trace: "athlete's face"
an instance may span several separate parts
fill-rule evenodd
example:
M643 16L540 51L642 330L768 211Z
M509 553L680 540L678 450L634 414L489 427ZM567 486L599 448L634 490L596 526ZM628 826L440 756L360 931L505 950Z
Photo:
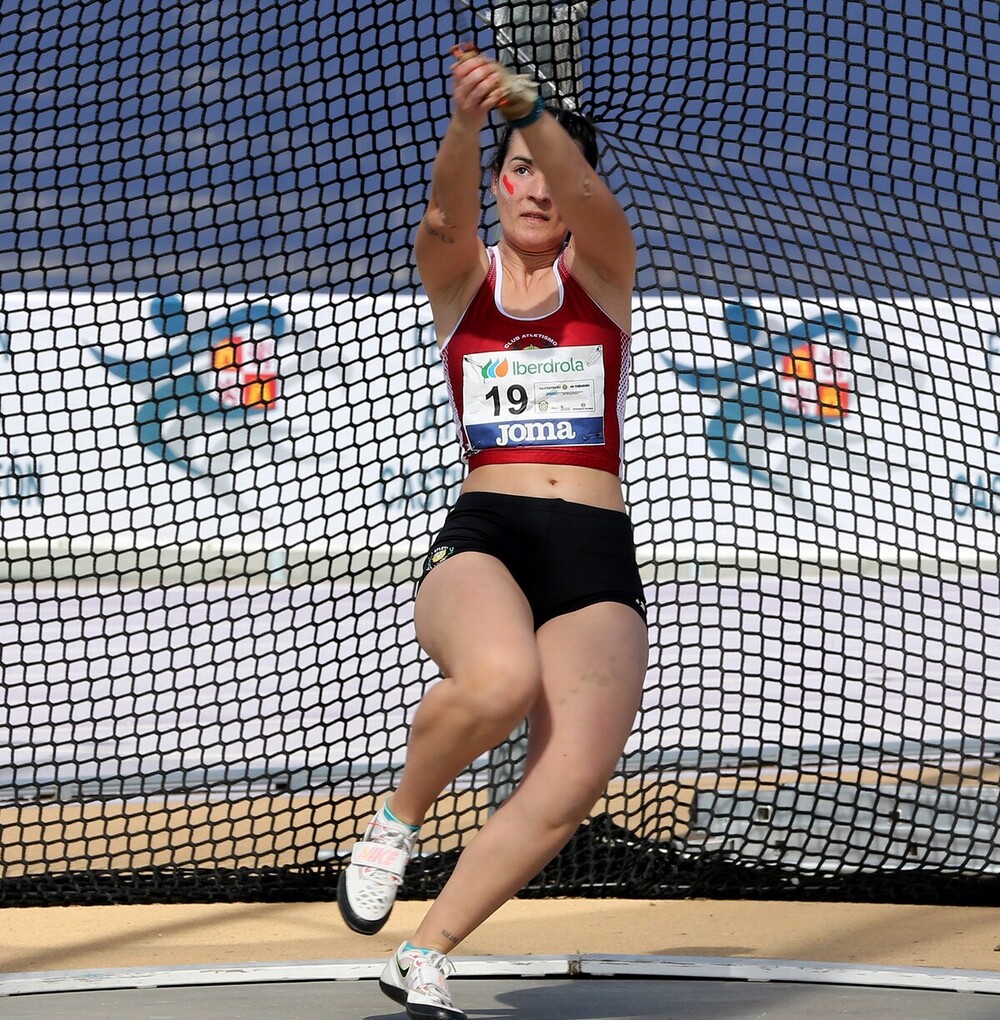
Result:
M535 164L519 132L514 132L507 155L498 175L492 183L492 189L497 201L499 219L504 235L518 247L530 251L545 251L562 244L568 232L568 227L561 218L552 198L544 176Z

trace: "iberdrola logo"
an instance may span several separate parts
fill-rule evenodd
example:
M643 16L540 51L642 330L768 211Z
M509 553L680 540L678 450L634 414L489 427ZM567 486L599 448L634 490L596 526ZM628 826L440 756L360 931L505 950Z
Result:
M482 378L486 379L503 378L509 373L509 365L506 358L501 359L490 359L481 369Z
M281 393L277 342L289 332L288 317L268 301L241 304L209 317L205 326L196 329L180 295L151 298L144 312L156 335L166 341L166 351L155 357L128 360L110 357L101 347L91 351L109 373L134 386L137 439L148 452L191 477L201 477L211 472L195 467L193 449L203 457L207 432L220 426L227 431L250 428L278 405Z

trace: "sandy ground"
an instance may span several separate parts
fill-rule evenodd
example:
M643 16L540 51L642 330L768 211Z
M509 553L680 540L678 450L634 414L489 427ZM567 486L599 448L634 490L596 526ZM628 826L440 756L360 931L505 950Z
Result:
M706 900L657 901L527 899L510 901L459 948L459 956L604 954L735 957L1000 971L1000 910L993 908ZM0 908L0 973L173 966L371 959L384 957L413 932L428 904L400 901L384 931L368 939L346 929L334 903L182 905ZM43 806L0 811L0 856L9 875L30 873L72 860L103 868L178 864L178 846L198 849L216 864L238 864L251 852L256 865L294 863L304 848L315 857L315 844L346 847L356 839L357 821L374 810L374 797L342 800L284 795L229 802L134 803ZM425 852L449 848L457 832L479 825L488 806L480 794L469 792L444 798L439 807L449 821L448 838L431 831L421 844ZM660 785L655 803L672 798L678 825L685 826L693 789ZM648 819L626 811L628 789L608 790L617 821L641 833ZM649 803L640 795L627 803Z
M459 955L564 955L573 953L717 956L1000 971L1000 911L993 908L834 904L697 900L678 901L564 900L512 900L462 945ZM0 971L7 973L190 965L371 959L386 955L413 931L427 904L402 901L379 936L364 938L345 929L334 904L247 904L10 908L0 911Z

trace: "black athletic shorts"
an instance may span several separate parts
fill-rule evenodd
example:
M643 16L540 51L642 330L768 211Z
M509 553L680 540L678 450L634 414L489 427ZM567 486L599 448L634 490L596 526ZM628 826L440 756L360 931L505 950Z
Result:
M552 618L601 602L618 602L632 607L646 621L646 608L635 553L631 521L623 512L559 500L486 492L462 493L436 538L425 561L421 580L438 564L460 552L475 551L494 556L505 565L525 595L533 611L536 630Z

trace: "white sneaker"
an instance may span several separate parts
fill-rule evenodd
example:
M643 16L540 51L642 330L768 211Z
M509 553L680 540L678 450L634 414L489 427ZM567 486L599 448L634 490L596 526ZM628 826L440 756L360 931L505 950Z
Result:
M345 923L353 930L361 934L372 935L378 932L388 920L407 864L412 854L417 835L411 828L388 817L381 807L369 825L362 840L353 847L350 863L342 870L338 885L338 904Z
M380 988L390 998L406 1007L408 1020L467 1020L467 1015L453 1006L447 978L454 973L454 966L445 955L437 951L407 948L405 941L387 963L379 979Z

